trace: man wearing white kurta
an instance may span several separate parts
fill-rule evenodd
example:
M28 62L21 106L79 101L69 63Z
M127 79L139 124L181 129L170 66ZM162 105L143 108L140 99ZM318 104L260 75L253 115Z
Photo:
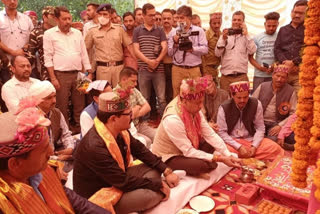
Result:
M163 161L174 170L185 170L187 174L193 176L204 175L215 169L217 166L217 162L222 162L231 167L239 167L240 160L232 156L231 155L222 139L216 134L208 124L204 116L200 110L201 109L207 84L207 80L204 78L199 78L195 80L189 79L183 80L180 89L180 96L177 97L167 106L161 122L158 128L154 142L152 146L152 152L158 156L161 156ZM207 142L201 142L202 137Z

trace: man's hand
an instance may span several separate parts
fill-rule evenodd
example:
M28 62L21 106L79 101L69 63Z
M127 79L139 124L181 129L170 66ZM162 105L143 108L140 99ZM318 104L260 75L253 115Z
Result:
M25 51L24 53L23 49L19 49L11 51L10 55L11 54L13 56L24 56L25 55Z
M245 23L243 22L241 26L242 28L242 34L246 36L247 35L248 35L247 27Z
M174 35L173 37L174 43L178 43L179 39L179 36L178 35Z
M132 110L132 119L138 118L139 116L139 114L141 107L140 105L137 105L133 107Z
M250 154L248 150L243 146L241 146L238 151L239 153L239 157L244 158L249 158L250 156Z
M164 201L168 200L168 199L170 195L170 189L164 180L163 182L162 180L162 188L159 190L164 194L164 198L161 200Z
M223 37L223 40L227 40L228 36L228 29L224 29L222 33L223 35L222 39Z
M293 72L294 64L292 60L286 60L281 63L285 65L289 68L289 73L292 72Z
M179 176L174 173L171 173L169 174L165 177L166 181L170 188L176 187L178 184L180 179Z
M256 153L256 147L252 146L251 147L249 150L249 153L250 157L254 157Z
M155 69L158 67L159 63L157 60L153 59L152 59L148 61L148 66L152 69L154 70Z
M277 125L275 126L269 130L268 135L271 136L277 136L279 133L281 129L281 126Z
M227 166L232 167L240 168L242 164L242 161L239 159L232 156L221 156L220 158L219 156L220 161L227 165Z
M57 91L58 90L60 89L60 85L59 81L55 78L51 78L51 82Z
M277 142L282 148L284 144L284 139L277 139Z
M73 148L72 150L72 148L69 148L55 152L55 156L56 155L58 156L58 160L62 160L63 161L72 159Z
M208 122L209 126L216 132L220 131L219 130L219 128L217 124L213 122Z

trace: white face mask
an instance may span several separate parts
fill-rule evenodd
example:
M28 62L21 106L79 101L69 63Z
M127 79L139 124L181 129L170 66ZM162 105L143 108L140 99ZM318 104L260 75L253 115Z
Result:
M104 16L100 16L99 18L98 16L98 20L101 25L103 25L103 26L108 24L110 20L109 18L105 18Z
M187 23L185 22L177 22L178 27L179 25L180 30L184 30L185 26L186 28ZM184 29L181 29L182 28Z

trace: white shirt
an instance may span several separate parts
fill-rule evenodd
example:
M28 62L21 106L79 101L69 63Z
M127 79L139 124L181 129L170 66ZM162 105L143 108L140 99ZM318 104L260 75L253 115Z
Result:
M54 67L54 70L65 71L70 71L75 70L82 71L82 64L86 70L91 69L91 67L83 37L80 31L71 27L70 30L67 34L61 32L57 25L56 26L44 32L43 40L44 58L46 68L47 67Z
M94 27L99 27L100 25L99 23L97 24L92 21L94 20L92 20L88 21L88 22L84 24L83 29L83 37L85 38L90 29Z
M213 155L197 149L193 147L193 146L187 135L184 123L179 116L175 115L168 115L163 121L163 126L170 139L174 144L183 154L186 157L202 159L212 161ZM225 156L230 156L231 154L223 141L213 130L208 124L202 112L200 112L201 122L200 127L201 125L201 134L204 139L213 147L214 147L216 151Z
M20 81L13 76L12 78L3 85L1 95L3 100L4 100L7 107L9 111L16 112L19 104L20 100L28 96L29 96L29 90L31 86L35 83L39 82L40 80L32 78L29 78L29 81L23 82Z
M7 15L5 10L1 10L3 11L0 11L0 38L1 42L5 44L7 47L13 50L17 50L23 48L24 45L28 44L29 40L29 36L34 27L32 22L30 18L28 16L18 12L14 20L11 20Z

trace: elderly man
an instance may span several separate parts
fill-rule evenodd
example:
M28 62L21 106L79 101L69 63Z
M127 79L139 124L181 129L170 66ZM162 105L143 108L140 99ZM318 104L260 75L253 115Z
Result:
M23 56L16 56L18 57L13 57L11 61L12 67L12 71L14 75L11 79L4 84L2 88L1 95L9 111L15 112L17 110L19 103L21 99L27 97L29 94L29 89L31 85L37 82L39 82L39 80L30 77L31 73L31 65L27 58Z
M286 123L290 115L294 114L296 109L297 97L293 87L287 83L289 67L285 65L280 65L275 67L272 76L272 81L262 83L253 94L253 97L257 98L261 103L263 108L264 116L264 121L266 129L266 135L274 141L277 141L277 137L281 129Z
M164 162L173 169L185 170L188 175L195 176L200 176L204 178L207 178L209 172L213 170L217 167L217 162L222 162L231 167L239 167L239 160L231 156L231 155L223 141L210 127L201 111L202 105L207 84L207 78L199 78L197 79L187 79L183 80L180 89L180 95L178 96L167 106L161 122L158 128L154 142L152 146L152 150L157 156L161 157ZM200 142L201 136L206 142Z
M245 22L245 14L241 11L236 11L232 17L232 29L224 29L223 32L218 41L215 50L215 54L217 57L221 57L221 67L220 71L222 75L220 79L220 88L221 88L227 91L229 90L229 85L234 82L241 81L248 81L248 55L253 55L256 51L256 46L253 39L249 36L247 28Z
M208 54L202 56L202 62L203 73L207 75L211 75L214 81L217 83L218 72L218 68L220 64L220 57L215 56L215 48L221 33L220 29L222 22L222 15L221 11L216 13L210 14L210 27L208 31L206 31L206 37L208 41Z
M276 143L270 139L264 138L265 128L263 120L263 108L260 101L255 98L249 97L249 82L243 81L230 84L230 89L232 98L223 103L219 108L218 112L217 123L219 127L218 133L227 145L230 151L238 153L239 157L248 158L252 157L264 160L274 160L279 155L283 155L284 153L283 149Z
M56 173L47 163L50 157L53 153L52 148L49 144L49 139L47 127L51 122L44 117L41 111L34 107L30 107L23 110L16 116L9 112L0 115L0 124L1 128L0 139L0 181L2 188L0 190L1 203L0 204L0 213L85 213L108 214L109 212L89 202L75 193L71 190L62 186L61 182Z
M81 195L87 198L91 196L91 199L100 199L101 206L114 208L115 212L121 214L133 212L140 212L150 208L158 204L161 200L165 200L169 197L170 189L168 186L173 187L178 184L179 178L161 160L153 154L141 143L133 138L127 130L130 126L132 111L129 103L129 97L126 91L120 89L117 91L104 93L99 96L99 100L97 117L94 120L94 127L88 131L78 146L74 156L75 160L74 170L73 174L74 190ZM133 157L141 160L144 164L135 165L133 162ZM162 181L159 174L163 173L167 182Z
M71 134L71 132L68 127L63 115L59 109L55 108L56 100L56 90L52 84L48 81L44 81L35 83L31 86L29 91L29 95L39 100L38 108L42 110L47 118L51 121L51 125L47 127L48 129L50 144L54 147L55 155L57 155L58 160L70 160L72 157L73 150L75 146L75 141ZM70 166L69 168L66 172L70 170Z

